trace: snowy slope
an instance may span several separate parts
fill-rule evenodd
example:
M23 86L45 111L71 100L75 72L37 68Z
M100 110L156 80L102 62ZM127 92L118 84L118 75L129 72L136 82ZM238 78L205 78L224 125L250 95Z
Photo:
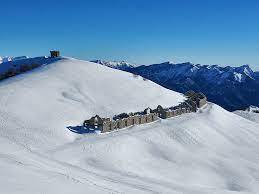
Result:
M252 106L247 109L245 110L240 110L234 111L234 113L240 116L242 116L242 117L255 122L259 123L259 108L257 107Z
M3 63L12 61L14 59L11 57L7 57L9 56L1 57L0 55L0 64Z
M210 104L199 112L183 115L170 119L130 128L107 134L76 134L69 131L66 127L79 125L84 119L96 114L103 116L110 116L120 112L127 112L141 110L149 106L153 107L159 104L167 106L179 103L185 98L180 94L163 88L150 81L145 81L130 74L92 63L71 59L64 59L54 63L42 66L34 70L0 82L0 172L0 193L131 193L182 193L186 194L221 193L258 193L259 177L259 125L227 111L214 104Z
M65 161L86 170L92 169L92 171L118 183L118 191L122 192L125 190L120 188L121 185L129 185L133 188L137 188L138 192L157 193L188 193L192 194L209 193L258 193L259 185L259 154L258 150L259 140L259 126L236 115L228 112L216 105L210 104L206 109L197 114L190 114L171 119L161 121L151 124L101 136L86 136L78 141L68 145L62 146L49 152L53 157L61 161Z
M45 146L51 146L61 144L71 140L71 134L65 127L82 124L83 120L97 114L104 116L112 116L119 113L124 112L138 111L150 106L154 108L159 104L166 106L174 105L184 100L184 98L181 94L165 89L160 86L149 81L144 81L140 78L135 78L130 74L112 69L104 66L72 59L64 59L50 65L46 65L32 71L2 82L0 84L0 103L1 107L0 114L2 121L0 127L5 128L0 132L19 139L18 141L33 147L37 147L41 144ZM13 122L4 122L8 118ZM47 140L50 144L44 144Z

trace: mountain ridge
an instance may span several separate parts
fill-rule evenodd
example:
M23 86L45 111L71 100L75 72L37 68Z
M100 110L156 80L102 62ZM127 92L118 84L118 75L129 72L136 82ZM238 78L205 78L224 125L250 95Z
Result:
M137 67L137 65L130 63L129 63L125 61L112 61L96 60L91 60L90 62L96 63L109 67L116 69L123 70L128 70L126 69Z
M131 67L120 69L122 70L136 74L153 81L169 89L183 93L189 90L193 90L199 92L203 92L207 96L209 100L231 111L239 109L243 109L251 105L259 106L259 101L253 96L259 96L259 72L253 71L248 64L237 67L213 65L209 65L193 64L189 62L183 63L164 62L162 63L147 65L143 65L135 67Z

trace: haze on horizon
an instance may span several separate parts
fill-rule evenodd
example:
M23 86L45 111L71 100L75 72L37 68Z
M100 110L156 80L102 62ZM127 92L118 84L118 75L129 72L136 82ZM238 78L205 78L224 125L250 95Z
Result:
M46 55L49 49L60 49L63 55L84 59L123 60L139 64L148 64L166 61L180 62L189 61L194 63L207 64L237 65L248 64L255 70L259 70L259 2L255 0L244 1L240 0L227 0L209 1L203 0L191 1L163 0L159 1L151 0L145 0L139 1L135 0L127 1L115 0L111 2L102 0L98 1L82 0L53 2L49 0L37 2L31 0L23 1L14 0L1 2L2 8L0 14L1 18L0 43L0 56L15 56L26 55L31 56Z

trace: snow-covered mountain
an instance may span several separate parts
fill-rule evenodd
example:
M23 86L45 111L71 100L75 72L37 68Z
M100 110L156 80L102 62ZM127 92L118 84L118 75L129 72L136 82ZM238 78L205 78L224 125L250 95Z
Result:
M13 60L13 58L11 57L7 57L9 56L1 57L0 55L0 64L3 63L8 62Z
M229 66L223 67L216 65L204 65L188 63L177 64L173 64L169 62L165 62L167 63L158 64L147 66L141 66L136 69L147 73L151 73L153 72L148 72L148 70L152 71L153 70L155 74L160 74L164 78L170 79L171 77L175 78L190 77L201 76L206 82L216 84L214 85L219 85L223 82L233 82L233 83L237 82L239 83L244 82L248 80L255 80L256 77L255 74L249 66L250 65L245 65L238 67L231 67Z
M257 194L259 190L259 125L235 114L229 112L211 102L197 113L191 113L165 120L129 128L106 134L80 134L80 125L84 120L96 114L106 117L123 112L139 111L149 106L153 108L158 104L165 106L175 105L186 99L182 94L166 89L150 81L146 81L129 73L113 69L94 63L67 58L60 58L60 60L49 62L47 58L43 64L33 70L7 79L0 82L0 193L47 193L60 193L65 194L80 193L162 193L209 194L213 193L222 194L232 193L249 194ZM78 129L78 134L69 130L68 126Z
M168 62L159 64L155 64L146 66L123 68L122 70L134 73L142 76L172 90L184 93L189 90L200 91L207 95L208 99L213 102L214 102L231 111L245 108L251 105L259 106L259 98L255 97L259 95L259 72L254 72L247 64L239 67L231 67L229 66L223 67L216 65L204 65L188 63L175 64Z
M29 57L28 56L24 56L12 57L8 56L2 57L0 55L0 64L3 63L14 61L28 59Z
M259 107L249 106L251 107L249 107L245 110L240 110L234 111L234 113L240 116L242 116L242 117L255 122L259 123Z
M4 61L1 65L0 63L0 80L2 80L28 71L43 65L46 65L53 62L62 59L60 58L53 58L45 56L39 57L30 58L26 56L22 56L20 57L15 57L8 61Z
M107 66L112 68L126 71L127 70L131 68L137 67L137 65L136 64L132 64L125 61L112 61L96 60L92 60L91 62L97 63L102 65Z

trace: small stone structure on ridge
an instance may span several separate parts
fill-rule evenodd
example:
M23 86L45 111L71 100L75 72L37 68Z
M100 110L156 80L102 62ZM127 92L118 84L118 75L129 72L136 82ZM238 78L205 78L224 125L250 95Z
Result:
M55 50L51 50L50 52L51 58L61 57L60 56L60 51Z
M187 92L186 92L185 96L187 96L187 98L191 101L195 102L196 103L198 108L202 107L203 106L207 103L207 99L205 95L203 93L199 92L200 93L196 93L193 91L189 91Z

